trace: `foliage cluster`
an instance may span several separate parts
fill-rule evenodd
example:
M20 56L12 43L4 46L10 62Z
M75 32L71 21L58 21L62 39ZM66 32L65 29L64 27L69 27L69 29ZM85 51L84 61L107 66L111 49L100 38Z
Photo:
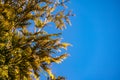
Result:
M57 28L61 30L65 28L66 27L65 25L66 23L71 24L68 17L73 15L70 10L67 14L65 14L66 8L65 4L68 0L0 0L0 80L29 80L36 79L36 80L40 78L40 73L44 71L45 72L49 75L49 79L52 80L64 80L64 78L62 77L56 77L52 72L50 67L49 66L53 63L59 63L69 55L65 53L58 56L58 53L61 48L67 49L68 48L66 47L71 45L69 43L61 42L61 38L59 37L60 33L56 33L50 34L45 31L44 27L48 27L50 23L54 23L56 27ZM28 28L32 24L33 24L34 30L35 31L29 31ZM55 54L57 57L51 55ZM31 23L32 20L35 23ZM61 10L57 9L60 8Z

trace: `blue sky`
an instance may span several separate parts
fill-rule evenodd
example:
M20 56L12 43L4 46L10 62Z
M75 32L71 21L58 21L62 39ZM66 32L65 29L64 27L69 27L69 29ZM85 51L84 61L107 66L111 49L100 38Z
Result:
M70 42L73 46L68 48L68 52L69 52L71 56L66 59L63 63L58 65L54 65L53 68L54 72L58 75L66 76L67 80L120 80L120 64L119 60L120 54L120 11L120 1L118 0L71 0L71 3L69 4L69 8L73 10L73 11L76 15L75 17L71 18L72 24L72 26L70 27L68 26L66 30L63 31L63 35L62 36L64 41Z

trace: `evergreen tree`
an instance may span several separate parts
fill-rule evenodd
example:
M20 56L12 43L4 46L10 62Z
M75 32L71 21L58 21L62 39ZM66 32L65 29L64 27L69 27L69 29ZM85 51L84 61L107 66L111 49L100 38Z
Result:
M71 45L69 43L61 42L61 38L58 36L62 34L60 33L56 33L50 34L45 31L44 27L48 27L50 23L54 23L56 27L57 28L61 30L65 28L65 23L71 24L69 20L69 16L73 16L73 14L69 10L67 14L66 11L66 7L65 2L66 4L67 0L0 0L0 80L35 80L33 79L39 80L40 78L40 73L43 72L47 73L49 76L48 75L48 80L65 80L65 78L63 77L56 77L52 72L50 67L49 66L53 63L59 63L69 55L66 53L59 55L58 54L59 50L62 48L66 49L66 48ZM34 32L33 30L29 31L27 27L34 27ZM58 57L53 56L54 53Z

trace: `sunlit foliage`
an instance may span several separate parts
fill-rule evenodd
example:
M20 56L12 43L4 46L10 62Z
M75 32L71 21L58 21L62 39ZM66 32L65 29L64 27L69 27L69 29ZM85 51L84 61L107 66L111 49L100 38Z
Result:
M52 72L50 67L49 66L53 63L59 63L69 55L66 53L60 55L56 54L60 51L61 48L67 49L67 47L71 45L68 43L62 43L60 37L61 33L55 33L51 34L47 33L48 32L44 30L44 27L48 27L50 23L54 23L56 27L57 28L61 30L65 28L66 27L66 23L71 24L69 20L69 16L73 16L73 14L69 10L68 13L65 12L67 7L65 4L68 0L0 0L0 80L32 80L37 79L35 80L40 80L40 73L43 72L48 74L47 78L50 80L65 80L65 78L63 77L56 77ZM30 31L27 28L31 26L31 23L33 28L34 26L34 30ZM51 55L56 55L56 57Z

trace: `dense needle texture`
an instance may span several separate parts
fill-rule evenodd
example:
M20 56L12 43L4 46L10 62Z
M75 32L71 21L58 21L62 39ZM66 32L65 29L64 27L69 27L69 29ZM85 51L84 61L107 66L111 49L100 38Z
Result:
M67 49L66 48L71 45L69 43L61 42L61 38L60 37L61 33L55 33L51 34L47 33L44 28L49 26L50 23L55 24L56 28L61 30L65 28L66 27L66 23L71 24L69 20L69 16L73 16L72 12L67 10L67 13L66 10L67 6L64 4L68 1L66 0L0 0L0 80L40 80L40 73L47 73L48 75L45 79L52 80L65 80L65 78L64 77L56 76L52 72L50 66L53 63L59 63L69 55L66 53L59 55L58 54L61 48ZM35 29L29 32L28 27L32 27ZM53 54L55 55L57 56L53 56Z

